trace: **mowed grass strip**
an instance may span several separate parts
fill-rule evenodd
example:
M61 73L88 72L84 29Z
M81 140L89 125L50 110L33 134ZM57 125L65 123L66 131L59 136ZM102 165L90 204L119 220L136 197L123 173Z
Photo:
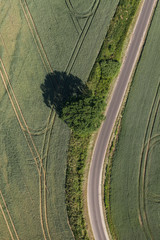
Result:
M159 40L160 36L160 32L158 29L160 18L160 4L159 1L154 16L140 60L137 67L128 98L124 112L121 126L121 130L113 159L113 163L111 173L110 195L111 213L114 225L119 239L158 239L160 234L159 226L160 220L158 213L159 209L159 183L159 140L160 130L159 126L160 106L160 93L159 88L160 80L159 76L160 72L159 68L160 54Z

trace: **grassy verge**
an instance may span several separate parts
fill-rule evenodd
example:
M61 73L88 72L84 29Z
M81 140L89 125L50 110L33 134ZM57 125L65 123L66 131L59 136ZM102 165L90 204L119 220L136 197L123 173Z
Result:
M105 108L105 104L106 100L111 84L117 75L119 71L122 61L122 54L127 34L132 21L141 0L134 0L130 1L126 0L120 0L120 1L115 14L102 47L91 73L87 83L88 88L90 89L92 93L91 97L98 99L102 106L101 111L97 113L101 115ZM84 207L83 193L84 174L86 163L87 153L89 144L93 131L87 131L88 134L79 134L72 125L72 133L70 141L68 156L68 164L66 182L66 198L67 208L69 219L70 224L73 232L76 239L88 239L86 228L86 223L84 217L83 211ZM108 196L109 192L108 184L110 180L111 165L108 165L106 177L105 190L105 195ZM108 213L109 226L113 229L111 233L115 232L114 227L112 223L110 215ZM106 209L109 209L108 201L106 201ZM89 104L91 109L95 106ZM114 149L115 142L111 148Z
M117 122L115 129L115 135L112 141L111 142L108 152L107 156L107 162L105 175L104 192L104 198L106 213L108 226L110 230L111 236L112 234L113 239L117 239L117 237L116 230L112 221L111 211L110 204L110 191L111 175L112 165L113 155L115 151L116 145L118 141L118 137L120 130L121 123L121 119L120 118Z

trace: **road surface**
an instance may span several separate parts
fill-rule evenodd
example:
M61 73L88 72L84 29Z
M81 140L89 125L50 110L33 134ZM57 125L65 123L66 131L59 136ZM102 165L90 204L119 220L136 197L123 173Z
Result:
M100 130L94 149L89 173L88 182L88 189L87 193L88 209L90 221L93 233L95 240L109 240L109 234L106 229L102 207L102 195L101 191L102 173L104 160L106 151L112 131L113 127L123 100L130 78L132 74L137 61L144 42L149 25L152 18L153 12L157 2L157 0L144 0L143 6L134 29L132 38L127 51L126 57L124 62L119 76L111 98L110 102L106 111L106 119L103 123Z

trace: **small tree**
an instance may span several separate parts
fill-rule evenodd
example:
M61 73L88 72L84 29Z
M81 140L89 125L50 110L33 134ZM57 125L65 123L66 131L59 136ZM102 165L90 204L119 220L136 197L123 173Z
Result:
M71 103L66 104L66 105L63 109L62 114L62 118L75 133L79 134L77 135L85 136L91 133L97 129L100 125L104 117L102 113L103 110L105 105L104 106L103 100L96 99L96 97L91 96L93 97L87 97L83 99L80 99Z
M100 66L101 64L102 78L107 79L107 78L111 78L115 77L116 73L117 74L120 67L120 63L118 61L112 60L103 60L105 61L101 61Z

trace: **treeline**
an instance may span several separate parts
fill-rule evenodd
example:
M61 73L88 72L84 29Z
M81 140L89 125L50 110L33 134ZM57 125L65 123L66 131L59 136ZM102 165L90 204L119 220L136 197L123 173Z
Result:
M88 94L83 94L79 97L74 98L66 103L62 111L62 118L70 127L72 131L68 153L67 173L66 180L66 201L67 209L70 225L76 239L88 239L83 211L83 183L84 171L86 164L87 153L88 147L92 133L99 127L104 117L103 114L106 104L106 99L111 83L118 73L121 65L122 52L127 33L130 25L141 0L120 0L120 1L115 14L100 52L98 56L87 83L89 90Z

